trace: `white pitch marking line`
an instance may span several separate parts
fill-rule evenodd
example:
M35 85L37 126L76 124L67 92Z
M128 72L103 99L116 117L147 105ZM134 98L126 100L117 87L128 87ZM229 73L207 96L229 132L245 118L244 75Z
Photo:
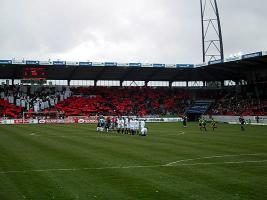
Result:
M187 133L183 131L179 131L179 133L177 134L165 134L161 136L172 136L183 135Z
M27 170L20 170L4 171L0 172L0 174L17 173L37 172L41 172L58 171L74 171L91 170L97 170L114 169L122 169L139 168L148 168L163 167L164 165L150 165L146 166L125 166L111 167L107 167L89 168L67 168L49 169L45 169Z
M184 135L186 133L183 131L179 131L179 134L176 135Z
M32 133L28 135L32 136L36 136L34 137L42 136L37 134L39 133Z
M142 168L149 168L168 167L172 167L172 168L184 166L188 166L205 165L213 165L232 164L253 163L263 163L267 162L267 160L248 160L246 161L240 161L224 162L210 163L212 162L204 163L183 163L176 165L156 165L138 166L129 166L107 167L89 168L73 168L51 169L23 170L4 171L1 171L0 174L19 173L40 172L44 172L63 171L77 171L96 170L117 169L123 169Z
M179 163L188 161L192 161L204 159L220 158L227 157L234 157L249 156L262 155L266 155L262 153L256 153L254 154L246 154L230 155L221 155L211 156L203 157L188 159L180 160L166 164L166 166L171 166L171 165Z
M172 167L185 166L203 165L211 165L226 164L235 164L250 163L262 163L267 162L267 160L254 160L250 161L231 161L225 162L213 163L209 162L211 163L193 163L189 164L191 163L186 164L188 163L183 163L176 166L172 166ZM169 167L171 167L170 165Z
M118 136L110 135L38 135L34 133L32 133L28 135L34 136L38 136L51 137L60 137L58 138L63 137L63 138L66 137L88 137L103 138L120 138L118 134Z

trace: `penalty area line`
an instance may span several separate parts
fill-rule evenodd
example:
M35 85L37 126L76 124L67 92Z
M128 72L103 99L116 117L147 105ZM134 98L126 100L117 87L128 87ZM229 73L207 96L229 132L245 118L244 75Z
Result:
M234 154L230 155L232 154L226 155L219 155L211 156L201 157L189 159L185 159L172 162L165 164L165 166L172 166L174 164L190 161L193 161L205 159L219 158L230 157L235 157L250 156L265 155L267 154L265 153L255 153L253 154Z
M204 165L216 165L231 164L238 164L253 163L262 163L267 162L267 160L250 160L246 161L233 161L223 162L219 162L215 163L217 162L200 163L182 163L175 166L167 166L170 167L186 166Z

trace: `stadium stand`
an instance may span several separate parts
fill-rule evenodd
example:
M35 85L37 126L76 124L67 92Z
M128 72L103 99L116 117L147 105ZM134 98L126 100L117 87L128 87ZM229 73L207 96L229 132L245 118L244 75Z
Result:
M56 108L63 111L66 116L75 115L93 115L97 114L110 115L135 115L139 116L150 115L174 115L181 114L184 112L188 98L187 93L183 90L173 90L160 88L132 87L91 87L87 88L77 88L72 90L73 96L67 100L63 101L56 105Z
M219 100L213 105L209 111L210 115L224 115L233 116L237 115L250 116L263 116L267 114L267 100L263 99L257 99L240 93L232 92L225 97Z
M12 86L2 85L0 88L0 104L1 116L4 117L18 118L22 116L22 111L31 112L51 111L55 110L54 107L58 102L58 101L62 101L67 98L71 96L71 91L66 88L61 87L63 86L54 87L36 86L38 85L32 86L18 85Z
M139 116L150 115L182 115L189 104L189 98L186 91L181 89L157 88L133 87L94 87L62 88L59 90L54 87L38 87L22 86L2 87L1 88L1 116L15 118L21 117L21 113L24 111L30 112L51 111L59 111L64 112L65 116L94 115L100 114L105 115L135 115Z
M266 115L267 89L267 71L266 67L267 61L267 51L256 52L200 64L172 64L138 63L96 62L87 61L83 62L56 61L20 60L15 59L9 60L0 60L0 80L4 81L0 87L0 118L19 118L26 113L47 112L59 112L61 117L76 115L126 115L149 116L175 116L187 113L197 116L202 114L219 115L250 115L255 116ZM128 82L143 82L141 87L122 87ZM107 81L116 81L116 87L101 83ZM154 82L165 82L161 85L151 83ZM75 84L76 81L87 82L80 84ZM161 86L156 89L152 86ZM89 87L86 85L94 85ZM100 85L110 86L104 87Z
M34 113L32 112L51 112L56 111L61 113L62 117L75 116L93 116L97 115L116 116L122 115L137 116L181 116L185 114L192 114L228 115L232 116L236 115L253 116L262 116L267 114L267 99L259 99L249 96L245 93L241 93L225 90L187 90L179 88L174 88L164 87L160 88L146 87L79 87L57 86L25 86L21 85L11 86L2 85L0 88L0 116L7 118L22 118L22 112Z

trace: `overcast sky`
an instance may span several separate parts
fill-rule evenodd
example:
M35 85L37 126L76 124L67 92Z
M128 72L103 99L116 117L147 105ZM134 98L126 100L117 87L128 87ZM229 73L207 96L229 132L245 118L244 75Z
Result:
M202 57L201 34L200 5L199 0L0 0L0 59L23 58L27 59L48 60L49 58L53 60L84 61L88 60L97 61L138 62L161 63L201 63ZM267 50L267 0L217 0L220 12L225 52L226 56L239 52L254 52L260 50Z

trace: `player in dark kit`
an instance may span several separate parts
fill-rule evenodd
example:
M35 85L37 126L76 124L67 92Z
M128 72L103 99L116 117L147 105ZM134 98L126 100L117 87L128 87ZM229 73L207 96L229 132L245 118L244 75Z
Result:
M259 116L256 116L255 118L257 123L259 123Z
M207 131L206 127L207 123L205 119L202 119L202 128L206 131Z
M213 130L213 131L217 128L217 124L215 120L213 119L212 118L211 126Z
M109 132L109 130L111 126L111 121L110 117L107 117L107 118L105 126L106 132Z
M202 132L202 120L203 119L199 118L199 127Z
M245 127L244 129L245 123L245 118L244 120L243 116L240 116L239 120L241 128L241 131L245 131Z
M182 119L183 121L183 127L186 128L187 128L187 118L185 114Z
M205 131L207 131L206 127L207 123L205 119L203 118L199 118L199 127L202 132L204 128Z

